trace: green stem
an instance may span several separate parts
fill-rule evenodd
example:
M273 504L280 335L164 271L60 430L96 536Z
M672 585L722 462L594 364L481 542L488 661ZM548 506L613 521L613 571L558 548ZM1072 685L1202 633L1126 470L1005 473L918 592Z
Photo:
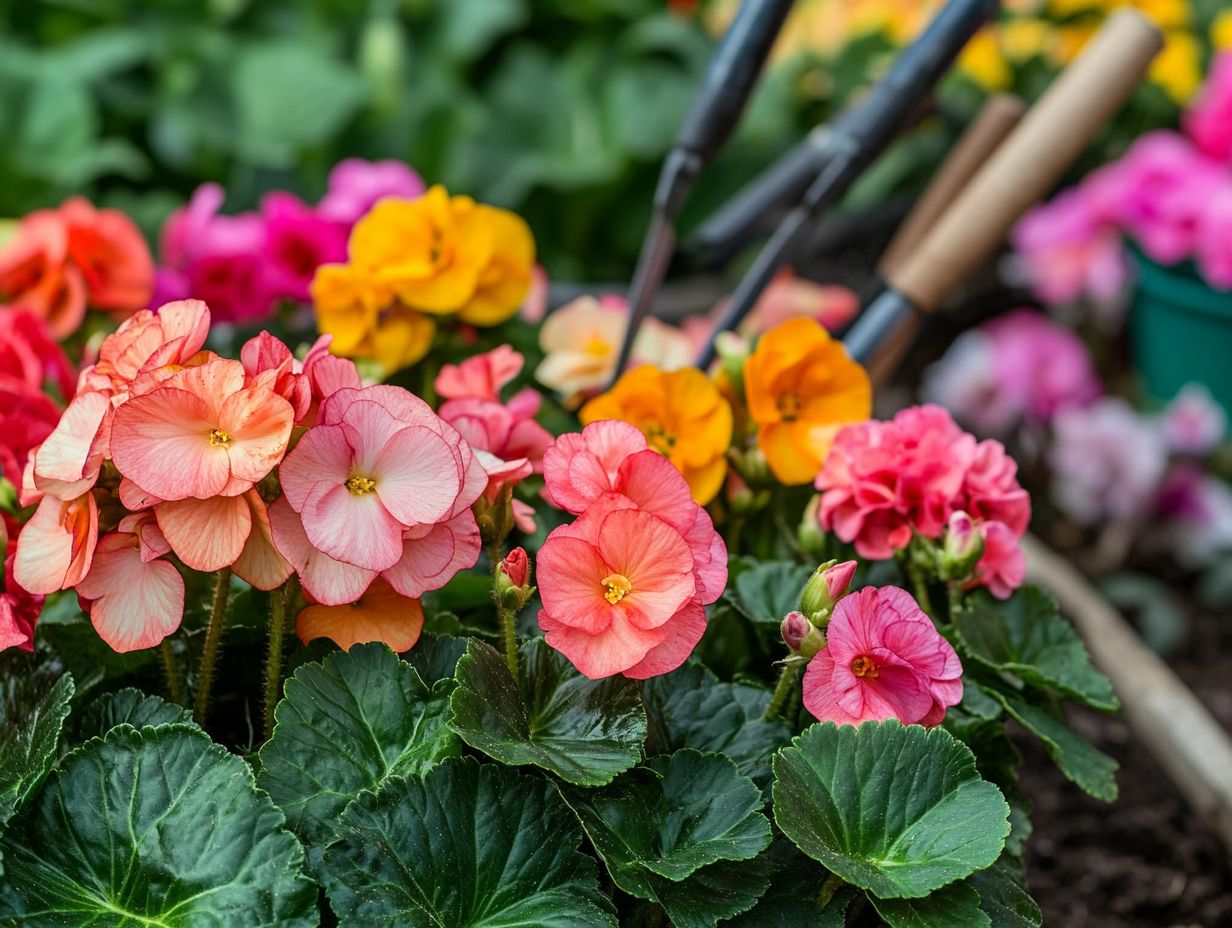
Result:
M160 652L170 700L177 705L184 705L183 681L180 674L177 660L169 639L165 637L160 646Z
M797 666L790 662L784 664L770 702L764 715L764 720L769 721L779 716L792 689L797 671Z
M209 700L215 666L220 648L223 625L225 624L226 607L230 590L230 568L222 568L217 575L217 581L197 678L193 712L194 720L203 727L208 713Z
M819 893L818 900L818 905L824 909L829 903L836 893L845 885L845 881L841 878L834 874L830 873L823 884Z
M503 638L506 663L515 682L518 682L518 648L516 632L516 615L503 601L499 592L498 582L503 558L503 545L499 542L493 542L489 547L489 556L493 566L493 598L496 608Z
M926 574L917 563L909 559L907 563L907 571L912 583L916 599L922 610L931 618L933 615Z
M270 599L269 646L266 665L264 699L264 738L268 741L272 735L275 721L274 714L282 684L282 664L286 601L290 593L289 585L271 591Z

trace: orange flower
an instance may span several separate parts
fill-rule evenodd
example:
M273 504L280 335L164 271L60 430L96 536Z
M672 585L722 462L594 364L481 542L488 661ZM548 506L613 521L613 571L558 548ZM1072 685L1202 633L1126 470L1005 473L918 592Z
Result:
M865 370L849 358L842 344L833 340L815 320L801 317L783 323L763 335L745 364L744 383L749 412L759 428L758 442L774 475L781 483L793 485L811 482L819 472L835 435L843 425L868 418L871 412L871 386Z
M733 425L731 408L712 381L695 368L688 368L667 372L651 365L642 365L625 373L610 391L591 400L580 410L583 424L609 419L622 420L635 426L644 433L650 446L668 458L686 479L695 501L703 505L711 501L721 487L726 473L726 453L731 444Z
M387 374L410 366L428 354L437 328L431 318L402 304L388 287L367 280L353 266L332 264L319 267L311 287L320 333L333 335L330 351L339 356L373 359Z
M381 641L397 652L408 651L417 641L423 628L424 614L419 600L404 597L394 591L386 581L378 577L355 603L332 606L311 603L297 615L296 632L302 643L307 644L315 638L329 638L345 650L358 643Z

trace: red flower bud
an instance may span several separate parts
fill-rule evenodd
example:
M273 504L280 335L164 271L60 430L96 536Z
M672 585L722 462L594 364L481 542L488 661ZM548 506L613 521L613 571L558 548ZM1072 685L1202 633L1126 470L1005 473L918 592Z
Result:
M515 587L526 587L529 577L529 563L527 554L524 548L516 547L501 561L501 571Z

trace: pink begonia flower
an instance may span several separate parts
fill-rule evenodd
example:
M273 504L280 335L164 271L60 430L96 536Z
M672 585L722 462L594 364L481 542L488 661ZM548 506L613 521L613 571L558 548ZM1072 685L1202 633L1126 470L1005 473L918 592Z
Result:
M33 313L23 309L0 307L0 377L10 378L38 391L48 382L55 386L64 402L71 400L75 388L76 372L63 350L51 337L44 321Z
M523 368L524 360L523 356L506 343L490 351L470 357L459 364L446 364L441 367L434 384L436 392L444 399L477 399L499 402L502 388L516 378Z
M1171 467L1161 486L1156 506L1157 515L1163 520L1162 536L1158 539L1182 564L1195 568L1211 565L1232 551L1232 490L1224 480L1212 476L1192 461L1183 461Z
M90 572L75 586L78 597L100 637L115 651L122 653L156 646L179 627L183 613L185 589L182 577L173 564L162 559L146 560L136 533L112 532L99 541Z
M470 507L487 485L486 472L464 439L419 399L399 387L381 385L360 389L341 389L321 403L317 425L309 430L285 459L279 472L290 507L301 515L304 530L312 545L332 558L369 570L382 571L395 565L403 554L403 534L406 529L447 521Z
M1232 290L1232 177L1226 177L1208 199L1201 213L1195 251L1195 259L1202 276L1209 285L1219 290Z
M1128 284L1129 267L1119 233L1114 223L1101 214L1100 206L1083 186L1063 192L1052 200L1031 210L1019 222L1012 234L1013 246L1037 297L1047 303L1067 303L1087 296L1102 301L1113 300Z
M898 719L907 724L937 725L943 720L947 708L962 700L962 664L951 645L944 639L908 592L890 585L882 588L867 587L838 601L827 630L827 645L811 659L803 679L804 705L818 719L844 725L858 725L866 721Z
M593 680L620 673L638 679L664 673L684 662L702 636L706 621L704 607L697 601L693 558L688 544L674 527L618 494L608 494L595 501L574 524L555 528L538 552L537 563L539 590L543 606L537 618L549 644L566 655L579 671Z
M142 374L163 366L183 364L203 347L209 330L211 319L209 307L199 300L183 300L166 304L156 311L142 310L127 319L100 344L97 361L82 371L78 383L78 392L98 391L123 400L134 381Z
M1026 575L1026 557L1019 544L1020 534L998 521L982 523L979 528L984 544L983 554L974 569L972 580L967 584L968 588L980 586L986 587L995 598L1004 600L1009 598L1016 589L1022 585Z
M1202 456L1213 452L1224 441L1227 431L1227 415L1203 385L1191 382L1179 391L1162 413L1161 424L1164 437L1170 450L1177 453Z
M43 595L76 586L90 570L98 537L98 508L92 492L71 500L62 500L52 496L45 496L23 529L19 538L14 570L15 579L22 588L34 594Z
M14 574L14 563L16 556L15 544L11 543L4 564L4 588L0 595L0 652L13 647L32 652L35 628L42 609L44 597L25 590L17 581Z
M274 541L278 549L294 568L299 577L303 589L317 601L327 605L336 605L357 601L379 572L355 566L330 557L315 547L305 533L300 516L294 511L284 494L268 507Z
M552 435L534 419L539 403L539 396L530 390L532 402L511 403L504 405L492 401L466 398L449 400L442 405L439 411L440 417L460 432L475 449L482 450L506 460L527 459L533 466L534 472L541 472L543 456L554 440Z
M815 485L822 493L819 516L822 527L854 546L862 557L882 560L908 545L914 531L931 538L940 536L976 452L976 440L957 426L944 408L925 405L901 410L892 421L867 421L840 430Z
M1048 456L1053 472L1052 496L1059 508L1075 521L1084 524L1097 524L1107 519L1128 520L1141 517L1147 512L1158 488L1167 463L1167 449L1160 430L1153 422L1141 416L1122 398L1105 398L1088 407L1063 409L1055 418L1053 444Z
M1030 522L1031 508L1029 495L1017 481L1017 465L999 441L988 439L979 443L965 475L961 489L954 505L980 522L1002 522L1017 538L1025 533Z
M316 209L322 216L349 226L354 224L380 200L386 197L414 199L423 194L426 188L420 176L408 166L400 161L388 160L372 162L357 158L349 158L338 163L330 172L327 191Z
M998 377L996 343L981 327L964 332L952 343L943 356L926 370L921 388L921 396L925 401L944 406L958 419L978 433L997 436L1004 435L1020 423L1023 413L1021 398L1003 389Z
M1226 163L1232 160L1232 54L1225 52L1216 57L1209 70L1201 92L1182 117L1182 125L1188 136L1205 155Z
M360 387L360 381L353 362L328 355L328 347L332 339L330 335L320 335L309 350L303 363L296 359L287 345L267 332L263 331L244 344L241 350L241 362L248 377L267 385L291 404L297 425L303 422L311 410L314 398L322 397L344 386ZM321 384L322 363L335 370L334 360L341 380L328 386ZM310 364L314 369L314 374L308 372ZM317 382L314 390L314 375Z
M284 298L304 302L310 299L310 285L318 267L323 264L345 261L349 224L324 215L308 206L292 194L280 191L268 194L262 199L260 215L264 222L264 256L268 290L273 298Z
M111 433L111 457L119 471L146 491L163 500L206 499L219 494L233 496L243 493L277 466L286 451L294 416L291 405L267 386L247 384L242 363L214 357L201 364L175 371L151 392L132 397L115 412Z

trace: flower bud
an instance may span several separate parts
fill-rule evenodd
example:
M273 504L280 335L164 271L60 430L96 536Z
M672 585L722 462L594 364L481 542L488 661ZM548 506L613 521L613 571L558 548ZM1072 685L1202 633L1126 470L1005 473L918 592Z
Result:
M984 548L984 543L982 535L972 518L966 512L957 511L951 514L948 523L940 558L941 573L947 578L957 580L968 577L982 556Z
M521 611L533 594L534 588L529 585L530 575L530 566L528 557L524 548L516 547L501 561L495 577L495 591L502 604L513 611Z
M793 611L786 615L781 624L781 635L788 649L806 659L810 659L825 646L825 635L808 620L801 612Z
M847 591L857 566L857 562L853 560L842 562L832 560L819 566L807 582L801 596L801 610L812 621L816 623L827 618L834 605Z
M821 496L817 494L812 497L806 507L797 530L797 538L804 551L815 557L819 556L823 549L825 540L825 534L820 525L819 512Z
M3 477L0 477L0 510L12 513L15 513L18 508L18 497L17 488L10 481Z
M715 349L720 361L720 369L727 379L727 383L735 396L740 397L744 396L743 377L745 364L750 353L750 345L746 339L734 332L722 332L715 339Z

